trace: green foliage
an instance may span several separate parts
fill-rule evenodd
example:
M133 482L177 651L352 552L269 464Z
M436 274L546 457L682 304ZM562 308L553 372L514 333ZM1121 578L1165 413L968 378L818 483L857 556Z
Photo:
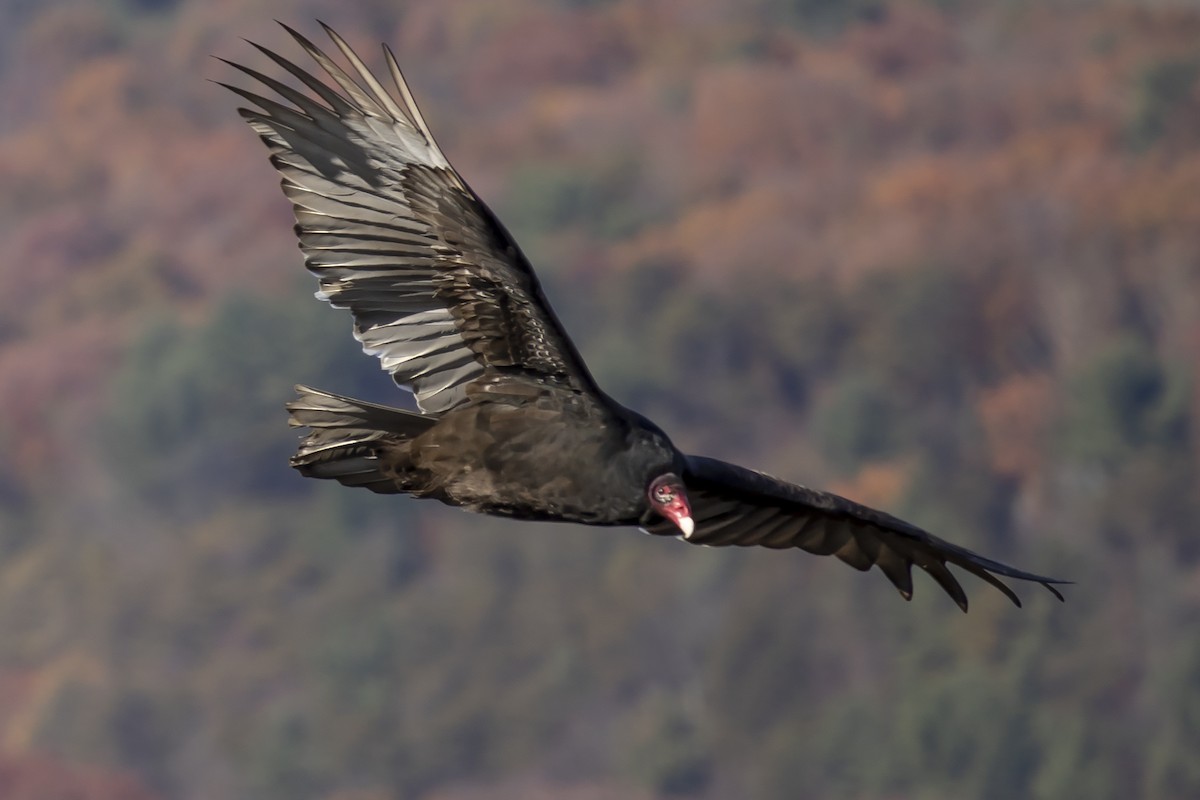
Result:
M898 707L897 730L907 732L900 738L895 767L908 775L901 779L919 794L989 798L996 800L1026 793L1037 754L1029 726L1030 711L1017 701L1022 693L987 670L963 665L921 691L905 695ZM938 776L934 781L927 780L930 772Z
M703 793L712 775L714 754L706 744L700 722L696 719L695 709L689 709L684 698L664 692L654 692L641 699L627 715L628 721L614 745L614 749L626 762L625 770L634 776L637 782L664 796L694 796Z
M758 772L753 781L753 796L767 800L784 800L795 797L799 787L811 787L818 779L823 787L823 796L833 799L868 797L878 778L880 759L873 759L853 764L844 756L848 752L886 752L888 736L879 726L870 702L858 694L836 708L815 708L793 720L775 727L762 740L763 754L757 761Z
M1200 790L1200 764L1194 756L1194 744L1200 740L1200 694L1194 690L1200 683L1200 641L1187 636L1166 665L1155 701L1171 708L1167 730L1161 732L1161 739L1149 755L1147 783L1149 795L1159 797L1188 797Z
M884 458L896 451L903 416L898 413L887 387L879 381L866 376L852 375L837 385L821 403L814 415L813 428L825 456L833 466L842 471L849 471L870 460Z
M567 292L566 287L550 286L548 292L561 306L594 373L604 376L605 387L622 402L666 425L700 425L740 430L743 437L778 435L770 429L787 415L792 419L810 403L813 383L832 366L844 341L846 321L839 297L820 282L779 283L760 278L743 281L735 293L719 287L704 288L689 280L684 266L670 261L648 261L627 272L598 274Z
M1041 724L1044 729L1038 739L1042 745L1042 763L1032 785L1031 796L1048 800L1089 800L1093 798L1117 800L1127 796L1118 779L1119 769L1117 765L1099 754L1114 752L1111 725L1101 724L1075 716L1052 717L1042 714Z
M521 233L520 239L556 233L568 228L581 228L603 239L617 239L627 237L661 216L662 211L655 206L654 193L642 184L635 159L615 156L590 166L537 162L518 168L511 177L502 206L504 219L511 223L513 230Z
M582 222L588 217L597 201L595 194L597 190L590 176L574 168L537 163L517 170L510 180L505 206L507 215L517 227L550 230Z
M1063 433L1066 450L1075 459L1113 465L1147 447L1163 451L1184 447L1189 426L1189 387L1184 375L1162 363L1143 339L1126 336L1114 340L1099 351L1071 382Z
M976 300L964 278L953 268L925 268L901 274L883 274L866 281L849 302L856 319L867 321L856 336L854 356L909 404L914 398L932 396L955 396L973 379L978 379L984 368L973 356L980 333L976 317L972 312Z
M1138 151L1144 151L1155 145L1175 127L1178 120L1187 123L1194 122L1195 114L1180 120L1181 111L1190 106L1195 108L1195 89L1197 78L1200 74L1200 59L1190 57L1185 59L1171 58L1151 63L1143 69L1137 79L1134 112L1128 124L1128 139L1131 147Z
M174 10L179 4L180 0L127 0L133 10L142 12L163 13Z
M886 3L881 0L760 0L762 10L772 18L794 27L808 35L818 37L837 35L854 22L876 20L886 13Z
M554 2L568 9L588 9L601 8L613 4L616 0L554 0Z
M130 490L167 507L202 508L218 498L297 490L300 484L286 466L297 437L287 428L284 404L292 395L291 386L298 381L327 382L349 391L347 365L362 375L370 361L346 358L346 319L311 301L285 302L235 294L225 301L206 324L193 328L173 322L153 323L134 345L113 380L106 423L99 434L113 466Z
M837 371L813 418L814 434L830 464L846 472L870 460L888 458L906 451L920 453L943 465L946 476L960 471L965 458L977 458L971 451L982 439L968 400L969 387L982 381L991 369L976 355L983 348L975 297L964 279L951 270L927 268L901 278L896 275L880 275L862 283L844 303L843 324L856 326L840 359Z
M1115 468L1111 466L1099 485L1104 489L1095 502L1099 517L1096 527L1108 540L1125 551L1150 544L1167 544L1185 564L1195 561L1200 554L1200 547L1190 520L1200 511L1200 501L1194 491L1197 471L1194 460L1189 454L1143 451L1132 456Z

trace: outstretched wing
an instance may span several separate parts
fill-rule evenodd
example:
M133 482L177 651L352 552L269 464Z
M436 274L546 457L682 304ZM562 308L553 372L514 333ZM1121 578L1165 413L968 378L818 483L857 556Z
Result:
M351 67L347 73L303 36L284 26L327 75L332 85L262 46L254 46L310 89L315 98L245 66L228 62L289 102L290 106L223 83L259 108L239 110L266 144L296 213L296 229L307 266L319 279L318 297L353 313L355 335L367 353L378 357L397 384L411 389L422 412L441 413L466 401L468 385L485 376L491 385L510 379L538 381L583 392L601 394L551 309L528 262L502 225L447 161L417 108L390 49L384 46L393 92L376 79L341 37L324 27Z
M688 456L683 476L696 528L687 541L710 546L761 546L779 549L797 547L818 555L833 555L862 572L876 565L908 600L913 593L911 568L914 564L928 572L965 612L969 604L964 591L946 565L951 563L977 576L1000 590L1019 607L1019 597L996 576L1040 583L1062 601L1063 597L1053 585L1068 583L1015 569L943 540L904 521L833 494L789 484L766 475L711 458ZM678 528L669 521L656 522L644 528L652 534L678 535Z

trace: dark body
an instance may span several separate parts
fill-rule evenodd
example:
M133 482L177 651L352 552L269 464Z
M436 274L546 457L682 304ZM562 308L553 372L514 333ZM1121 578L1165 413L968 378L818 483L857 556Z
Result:
M662 433L639 424L632 417L590 397L567 390L531 389L529 397L486 396L446 413L418 437L379 450L383 473L404 491L479 512L533 520L562 520L599 525L639 525L647 511L643 488L657 475L682 467L683 458ZM605 464L599 475L580 469L581 465Z
M301 387L289 407L292 425L308 429L291 464L304 474L382 493L404 493L487 514L598 525L637 525L649 533L678 536L694 544L794 548L836 557L862 571L877 566L907 599L912 594L911 566L929 573L965 612L968 599L946 564L966 569L1020 603L998 576L1039 583L1058 596L1057 581L987 559L880 511L721 461L680 453L656 425L609 398L596 384L543 294L535 273L507 230L446 160L418 109L390 50L383 48L392 88L384 87L339 35L325 28L351 69L345 70L301 35L288 29L302 49L319 65L331 84L267 49L258 50L310 90L308 94L250 68L232 64L291 104L229 86L258 108L239 110L264 141L296 216L296 232L307 268L319 279L317 297L352 314L355 336L399 385L413 392L420 414Z

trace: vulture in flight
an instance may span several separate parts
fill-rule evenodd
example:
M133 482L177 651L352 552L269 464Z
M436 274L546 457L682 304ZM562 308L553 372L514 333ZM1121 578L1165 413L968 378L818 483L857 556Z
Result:
M265 143L296 217L295 229L307 267L320 281L317 297L352 314L354 335L398 385L413 392L419 414L300 386L288 407L291 425L308 429L290 463L303 474L383 493L404 493L487 514L605 526L628 526L702 545L795 548L836 557L861 571L877 566L908 600L912 594L911 566L923 568L966 612L968 599L947 564L973 573L1021 605L1002 577L1039 583L1059 598L1058 581L993 561L878 510L715 459L683 454L657 425L613 400L598 386L548 303L532 267L503 225L449 163L419 111L391 50L383 47L390 85L380 81L337 33L322 26L348 65L346 69L300 34L283 26L326 75L324 79L262 46L253 46L310 90L311 95L248 67L227 62L278 96L274 99L223 83L256 107L238 109Z

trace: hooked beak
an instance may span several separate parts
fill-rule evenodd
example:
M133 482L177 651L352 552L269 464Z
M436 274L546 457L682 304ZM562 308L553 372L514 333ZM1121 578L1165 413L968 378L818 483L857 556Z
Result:
M685 497L682 493L662 509L661 513L675 524L681 531L685 539L690 537L695 532L695 524L690 514L690 509Z

